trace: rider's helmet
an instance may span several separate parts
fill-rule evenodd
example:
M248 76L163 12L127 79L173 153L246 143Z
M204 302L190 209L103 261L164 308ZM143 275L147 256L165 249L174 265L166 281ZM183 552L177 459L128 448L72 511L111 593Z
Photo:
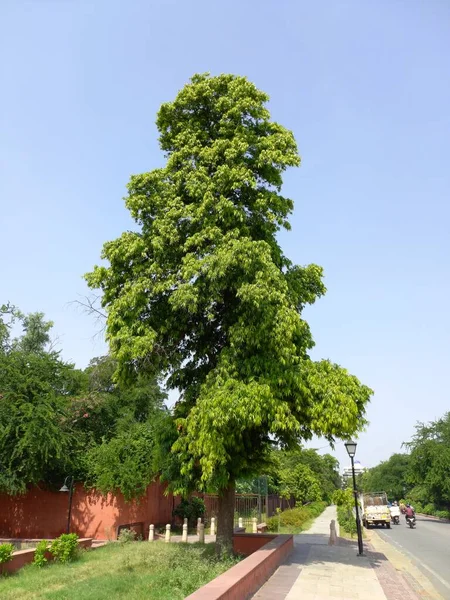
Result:
M410 504L408 502L406 505L407 508L410 508Z

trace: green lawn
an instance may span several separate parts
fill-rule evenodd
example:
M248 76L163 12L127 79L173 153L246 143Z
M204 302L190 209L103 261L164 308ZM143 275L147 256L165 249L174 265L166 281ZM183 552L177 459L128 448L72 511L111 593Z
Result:
M50 563L42 569L29 565L15 574L0 579L0 599L5 600L49 599L54 600L112 600L129 598L135 600L175 600L182 599L235 564L239 559L229 558L220 562L214 557L214 544L166 544L162 542L136 542L126 544L112 543L96 550L82 551L79 559L68 565Z

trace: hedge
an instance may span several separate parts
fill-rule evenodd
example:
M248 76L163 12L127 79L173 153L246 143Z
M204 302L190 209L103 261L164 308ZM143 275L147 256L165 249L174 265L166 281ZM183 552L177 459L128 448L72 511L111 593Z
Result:
M276 532L279 530L289 530L293 533L298 533L305 529L305 524L317 517L323 512L327 505L327 502L318 501L305 505L286 510L281 512L277 515L269 518L267 521L268 530L272 532Z

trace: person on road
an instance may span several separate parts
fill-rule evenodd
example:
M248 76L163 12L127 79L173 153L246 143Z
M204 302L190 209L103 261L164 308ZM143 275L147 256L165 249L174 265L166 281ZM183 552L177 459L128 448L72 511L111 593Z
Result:
M415 517L415 513L413 507L409 504L406 505L405 515L406 519Z

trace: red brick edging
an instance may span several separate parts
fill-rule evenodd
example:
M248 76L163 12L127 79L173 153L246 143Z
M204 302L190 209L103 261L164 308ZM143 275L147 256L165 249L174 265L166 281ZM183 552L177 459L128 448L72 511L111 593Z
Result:
M276 535L262 547L233 567L187 597L185 600L244 600L254 594L274 572L284 559L293 549L293 535Z
M1 573L12 573L18 570L24 566L33 562L36 548L32 548L30 549L19 550L14 552L11 560L1 566ZM80 538L78 541L78 546L82 548L91 548L92 544L92 538ZM51 561L53 558L50 552L46 552L46 558Z

